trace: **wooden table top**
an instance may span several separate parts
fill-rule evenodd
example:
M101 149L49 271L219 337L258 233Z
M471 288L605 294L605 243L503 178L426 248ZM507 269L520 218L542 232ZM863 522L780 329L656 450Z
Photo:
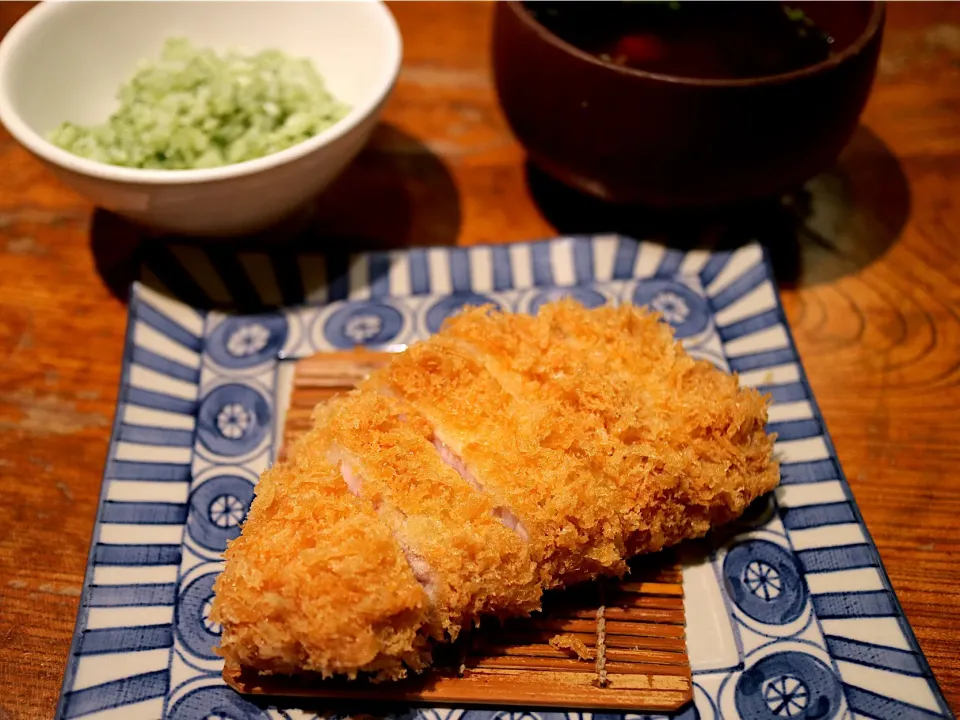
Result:
M813 184L813 215L799 231L781 232L774 246L789 321L852 488L910 621L951 706L960 710L960 484L953 464L960 460L960 13L960 4L892 4L878 79L860 128L836 170ZM0 719L47 717L53 713L74 624L116 398L126 314L122 290L129 279L129 248L99 230L111 221L56 181L47 171L0 130L0 474L4 496L0 513ZM405 42L405 61L397 89L371 145L321 206L320 217L329 228L392 246L515 241L566 232L655 229L656 221L632 218L633 227L528 172L497 106L489 72L490 5L451 3L394 5ZM3 32L30 6L4 2L0 7ZM761 238L777 230L759 226ZM363 185L354 202L349 190Z

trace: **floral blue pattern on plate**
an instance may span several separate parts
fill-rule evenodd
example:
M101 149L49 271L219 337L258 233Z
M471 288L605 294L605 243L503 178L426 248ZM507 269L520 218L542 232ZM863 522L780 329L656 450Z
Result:
M225 544L238 534L259 474L275 457L290 387L292 359L357 344L392 349L425 337L464 304L492 303L513 311L534 312L544 303L568 294L589 306L630 301L658 309L693 356L706 359L773 397L770 419L782 465L782 485L771 497L757 503L737 525L683 549L689 652L694 673L695 701L673 719L952 718L894 594L848 488L787 328L768 260L756 244L730 252L678 251L617 236L595 236L495 247L449 248L359 255L339 265L311 255L280 261L252 254L223 265L196 248L171 252L132 293L119 401L77 624L57 713L57 718L314 718L312 711L255 705L224 686L214 651L220 628L209 619L211 589ZM405 708L392 716L433 720L632 720L664 716L506 710ZM246 288L269 306L287 299L292 285L306 302L279 312L239 315L196 309L161 290L180 281L199 307L226 301L235 288Z

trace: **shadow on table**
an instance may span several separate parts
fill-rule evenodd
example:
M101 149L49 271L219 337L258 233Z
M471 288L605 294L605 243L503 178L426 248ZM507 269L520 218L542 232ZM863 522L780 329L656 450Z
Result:
M299 215L261 234L232 239L207 241L191 238L159 237L110 212L97 209L91 223L90 242L97 270L113 294L125 302L132 282L138 278L197 307L249 311L263 306L262 296L251 280L258 262L270 261L277 272L277 285L283 304L297 304L314 290L295 267L295 256L304 253L324 254L328 265L346 267L348 255L358 251L455 244L461 225L460 195L444 163L418 140L388 124L379 125L368 145L333 185ZM214 267L204 262L190 264L199 256L206 256Z
M786 287L828 283L842 276L856 273L883 255L898 238L910 212L910 189L900 163L885 144L866 127L860 126L833 170L813 178L799 190L786 196L712 211L662 211L611 205L566 187L528 164L527 170L530 192L543 214L561 234L616 232L636 238L656 240L681 249L700 247L727 249L757 239L769 249L779 283Z

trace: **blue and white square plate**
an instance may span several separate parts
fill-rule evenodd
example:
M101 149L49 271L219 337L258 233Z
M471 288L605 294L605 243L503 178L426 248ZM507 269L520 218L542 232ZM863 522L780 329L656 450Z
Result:
M678 251L617 236L596 236L493 247L421 249L347 257L236 255L164 247L133 288L119 400L79 614L57 714L57 718L289 718L315 718L313 711L253 705L225 686L216 654L219 628L208 619L212 585L227 541L237 536L259 473L275 458L291 386L293 358L361 344L379 348L402 347L435 331L446 317L466 303L494 302L506 309L531 312L557 296L571 295L588 305L624 302L649 305L663 313L691 353L740 374L740 381L773 396L770 418L782 464L782 486L731 531L687 551L684 572L689 653L694 673L695 703L673 717L750 720L864 718L884 720L952 717L895 596L846 483L789 333L769 264L760 246L749 245L732 252ZM442 708L397 710L396 715L434 720L591 719L591 713ZM244 296L239 305L288 308L235 315L212 309ZM602 715L603 720L625 720L627 716Z

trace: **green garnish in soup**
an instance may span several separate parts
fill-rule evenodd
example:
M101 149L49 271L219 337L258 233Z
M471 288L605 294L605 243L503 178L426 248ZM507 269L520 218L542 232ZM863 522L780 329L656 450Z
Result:
M184 39L172 39L166 42L158 62L141 61L133 78L119 89L120 107L105 124L85 127L66 122L49 134L50 141L68 151L99 162L134 168L187 169L216 167L254 159L280 151L320 133L345 116L349 108L334 98L326 88L323 80L309 59L292 58L276 50L266 50L250 56L234 52L220 55L209 49L197 49Z

